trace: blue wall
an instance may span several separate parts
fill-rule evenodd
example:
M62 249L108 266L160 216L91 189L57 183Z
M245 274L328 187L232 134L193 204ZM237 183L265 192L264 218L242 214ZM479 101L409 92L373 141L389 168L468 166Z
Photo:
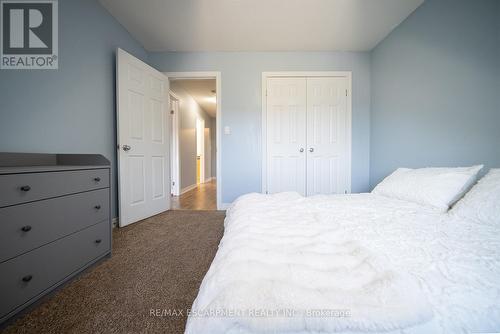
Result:
M489 167L500 167L500 0L426 0L423 5L419 8L372 51L371 159L370 178L372 187L397 167L452 166L484 163Z
M222 135L223 202L232 202L238 195L261 189L261 73L265 71L299 71L348 70L353 72L353 192L366 191L394 169L401 166L411 167L484 163L491 167L500 167L500 0L428 0L370 53L329 52L181 53L148 53L94 0L60 0L60 52L59 71L0 71L0 151L102 153L115 164L115 48L120 47L164 71L222 71L222 126L231 126L232 135ZM116 194L112 205L116 213ZM112 184L116 192L116 179Z
M115 98L114 88L115 74L115 49L120 47L142 59L147 59L147 53L128 33L96 0L59 0L59 70L0 70L0 151L16 152L99 153L107 157L116 167ZM115 193L113 200L113 209L116 214L116 174L113 168L114 179L112 183Z
M230 126L232 131L231 135L222 135L221 151L223 156L221 169L222 175L222 195L224 204L231 202L240 195L250 192L261 191L261 91L262 71L353 71L353 137L352 190L356 192L367 191L369 187L370 82L370 53L318 52L216 52L214 53L150 53L148 57L150 64L161 71L221 71L222 127Z

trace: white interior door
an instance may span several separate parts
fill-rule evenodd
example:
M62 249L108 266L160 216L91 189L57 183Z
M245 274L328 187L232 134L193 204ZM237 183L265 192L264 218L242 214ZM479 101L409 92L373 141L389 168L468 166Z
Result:
M200 164L199 179L200 177L200 184L205 183L205 120L200 118L199 117L196 121L196 130L197 152L197 158L199 158Z
M285 191L296 191L304 195L306 194L306 126L306 78L269 78L267 82L267 187L268 194Z
M168 77L122 50L118 48L117 55L117 113L118 135L119 189L119 222L121 227L170 209L170 180L169 143L168 124L169 120L168 95L169 87Z
M180 196L180 188L179 165L179 136L178 132L179 126L179 100L171 95L169 97L170 101L171 121L171 125L170 129L171 133L170 139L171 151L170 149L171 173L172 178L171 181L171 194L175 196Z
M347 77L319 77L317 78L307 78L307 195L348 193L350 191L348 176L349 160L347 140L348 133L347 96Z
M205 128L204 131L204 143L205 151L204 149L205 167L205 182L211 181L212 177L212 153L211 155L212 149L211 142L210 138L211 136L210 128Z

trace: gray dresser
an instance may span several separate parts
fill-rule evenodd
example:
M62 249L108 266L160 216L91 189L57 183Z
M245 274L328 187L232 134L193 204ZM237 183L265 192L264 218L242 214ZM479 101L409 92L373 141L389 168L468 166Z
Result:
M45 154L0 153L0 324L38 299L111 252L110 185L110 165L108 160L99 155Z

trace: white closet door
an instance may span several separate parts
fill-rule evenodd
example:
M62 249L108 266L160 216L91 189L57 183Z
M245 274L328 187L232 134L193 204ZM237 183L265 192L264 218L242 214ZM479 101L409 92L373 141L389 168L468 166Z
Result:
M307 196L318 194L336 194L349 192L348 185L348 149L347 144L348 126L347 103L347 77L319 77L317 78L307 78Z
M287 191L296 191L304 195L306 194L306 155L305 151L306 145L306 78L270 78L267 82L267 177L268 193L273 193Z
M119 150L118 154L119 172L119 222L121 227L170 209L170 171L169 152L170 148L168 126L169 117L168 98L169 85L168 78L156 70L122 50L118 48L117 57L117 86L118 104L117 108L118 140Z

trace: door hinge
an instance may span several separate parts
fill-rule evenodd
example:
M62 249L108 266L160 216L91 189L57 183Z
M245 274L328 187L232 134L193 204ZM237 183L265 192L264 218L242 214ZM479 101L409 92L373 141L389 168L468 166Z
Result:
M175 182L172 182L172 185L175 186Z
M348 95L348 90L346 88L346 98Z

